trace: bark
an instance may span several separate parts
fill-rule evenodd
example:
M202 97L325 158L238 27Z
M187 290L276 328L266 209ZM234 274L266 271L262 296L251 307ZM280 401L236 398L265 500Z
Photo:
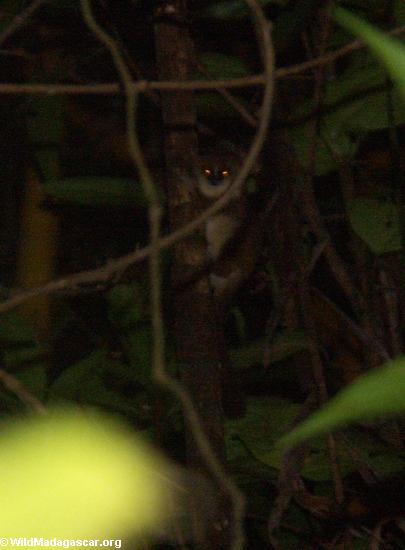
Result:
M178 371L182 382L188 390L198 412L208 438L214 451L220 459L224 458L223 418L221 400L221 372L217 341L218 336L216 311L207 276L203 276L179 292L173 293L172 306L173 323L171 328L176 342ZM167 193L170 230L175 230L195 218L203 209L204 205L191 178L197 165L198 147L196 131L196 116L192 92L179 90L161 93L164 130L164 149L167 172ZM186 1L175 0L166 3L161 1L155 11L155 45L159 77L164 80L185 80L189 78L193 63L193 47L187 24ZM206 244L202 230L176 244L172 250L172 287L177 288L177 282L200 269L206 263ZM202 471L206 470L206 463L190 430L186 426L186 450L188 463ZM213 528L202 548L227 548L224 531L217 531ZM221 524L227 512L219 510Z

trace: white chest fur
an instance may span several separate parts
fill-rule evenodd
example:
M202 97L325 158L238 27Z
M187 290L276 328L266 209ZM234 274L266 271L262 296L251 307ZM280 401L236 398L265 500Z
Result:
M226 245L232 238L240 227L241 221L238 217L233 216L226 212L211 217L206 224L206 230L207 252L209 259L214 261L218 259Z

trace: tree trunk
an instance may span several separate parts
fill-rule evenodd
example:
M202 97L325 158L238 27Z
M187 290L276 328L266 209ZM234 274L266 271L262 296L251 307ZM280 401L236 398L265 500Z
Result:
M222 461L224 457L224 436L221 397L221 382L220 361L217 343L217 323L216 308L206 274L173 296L172 308L173 322L172 328L177 348L177 363L181 380L192 398L214 452ZM196 116L192 92L179 90L161 93L164 129L164 148L167 172L167 193L170 230L175 230L193 220L204 209L204 204L191 177L195 172L198 155L198 144L196 130ZM155 11L155 41L158 73L161 80L189 80L193 61L193 46L187 26L186 1L174 0L166 3L160 2ZM172 249L172 287L179 287L176 283L191 273L196 273L206 263L206 243L201 229L190 237L177 243ZM207 471L206 462L195 442L193 435L187 426L186 431L186 449L188 463L199 470ZM212 528L201 548L226 548L225 534ZM219 510L220 518L227 517L227 511Z

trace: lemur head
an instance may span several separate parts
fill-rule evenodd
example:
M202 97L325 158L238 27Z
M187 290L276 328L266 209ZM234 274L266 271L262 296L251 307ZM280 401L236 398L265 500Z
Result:
M228 190L234 179L240 161L234 155L224 152L220 153L216 152L212 152L201 157L199 167L196 174L198 189L201 195L206 199L213 201L220 197ZM235 193L235 195L223 209L212 217L207 220L205 230L208 257L212 260L217 260L221 255L227 244L230 242L240 226L244 215L244 204L240 193Z
M200 193L206 198L213 199L220 197L229 187L233 180L238 163L234 155L213 153L202 156L199 168L197 170L197 180Z

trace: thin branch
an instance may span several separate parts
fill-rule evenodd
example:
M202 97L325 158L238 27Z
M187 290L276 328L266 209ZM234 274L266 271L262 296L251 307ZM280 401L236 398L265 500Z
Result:
M118 83L112 83L90 84L85 85L79 84L13 84L5 83L0 85L0 94L18 94L81 95L113 95L120 94L122 91ZM254 86L262 86L264 82L264 76L262 74L232 79L225 79L209 81L201 80L179 81L155 81L139 80L131 84L135 92L145 92L151 90L160 90L164 91L181 90L210 90L220 88L240 88Z
M181 402L185 411L185 416L190 425L195 441L206 461L208 466L215 477L232 498L234 521L234 529L231 549L236 550L243 549L244 543L243 522L245 503L243 495L238 488L226 474L221 464L215 456L207 439L196 410L189 394L177 380L171 377L165 371L156 372L161 383L175 395ZM260 117L256 134L253 140L249 151L233 183L227 193L213 205L213 212L221 208L234 197L234 193L242 187L244 181L252 168L265 140L268 124L270 119L274 87L274 54L272 42L269 33L269 27L261 8L256 0L245 0L252 11L256 29L263 54L265 68L266 84L264 91ZM209 217L206 210L195 222L199 223ZM219 204L223 201L223 205Z
M185 226L160 239L159 240L159 249L166 249L180 240L185 238L200 227L212 216L224 208L234 198L235 192L238 192L241 186L254 165L265 140L268 123L270 118L274 87L274 80L271 78L271 86L267 83L265 89L258 128L250 149L234 181L227 191L212 205L208 208L198 217ZM100 268L66 276L41 287L17 294L0 304L0 313L6 312L33 297L41 295L49 295L61 291L79 286L109 281L115 273L124 271L131 265L144 260L151 254L151 248L148 246L114 260L110 261ZM274 53L270 59L274 60Z
M309 61L289 67L278 69L276 72L276 79L289 77L309 70L324 65L328 64L357 50L367 48L366 44L360 40L355 40L333 52L327 53ZM391 30L391 31L384 33L388 36L397 36L405 32L405 25Z
M24 84L2 83L0 87L0 94L41 95L116 95L122 92L118 83L108 83L81 85L73 84ZM204 81L200 80L183 82L165 81L149 81L141 80L131 83L135 90L139 92L145 92L149 90L208 90L220 88L240 88L260 86L266 82L263 74L239 78L222 80ZM356 40L335 51L303 63L275 70L274 75L275 80L286 78L303 73L317 67L330 63L355 51L367 47L360 40ZM389 36L397 36L405 32L405 25L386 33Z
M31 408L38 414L45 414L46 410L45 406L30 392L27 389L17 378L4 370L0 368L0 380L6 388L15 394L20 400L22 402Z
M130 155L135 167L139 174L145 195L150 205L159 204L158 195L150 172L143 156L135 130L136 124L135 118L137 107L139 90L135 88L131 75L114 40L97 24L92 14L89 0L81 0L82 11L84 20L90 29L105 46L109 51L113 59L114 63L123 85L126 98L127 135Z
M241 117L250 127L257 128L257 121L256 117L251 114L240 101L225 88L216 88L216 90L230 105ZM198 70L209 80L213 79L209 73L209 72L203 64L199 63L197 65Z
M108 262L99 268L71 274L59 279L54 280L43 286L27 290L18 290L8 289L11 297L0 303L0 314L10 311L31 298L38 296L55 294L64 292L68 290L85 290L91 285L95 286L111 281L117 273L121 274L133 264L142 262L150 256L151 252L151 247L147 246ZM231 188L223 196L210 207L203 212L198 218L166 236L159 239L158 244L160 250L166 249L172 246L177 242L187 237L207 221L207 219L225 207L233 198L233 194L229 192ZM250 158L253 165L257 157L249 154L245 162ZM235 188L233 183L232 189Z
M9 38L20 28L24 25L33 14L37 10L49 0L34 0L25 10L20 13L16 15L10 24L0 35L0 46Z
M158 197L150 174L140 149L135 130L135 115L136 101L131 76L114 41L99 26L92 15L89 0L81 0L83 16L88 26L108 49L112 56L122 81L127 99L127 132L133 162L139 172L149 204L150 232L150 271L152 290L152 319L154 338L154 376L159 383L170 391L182 402L195 439L214 476L231 496L234 507L235 530L232 548L238 550L243 548L244 539L243 530L244 498L238 488L226 474L212 450L204 432L192 401L188 393L177 380L173 379L165 370L164 357L164 331L161 310L161 296L160 247L159 241L161 209ZM258 130L240 170L227 194L204 214L211 210L216 211L223 207L234 195L235 191L239 190L250 171L263 145L271 113L274 85L273 77L274 71L274 54L268 24L257 0L245 0L254 14L255 26L263 53L265 67L266 81ZM203 214L197 222L203 223L206 219Z

